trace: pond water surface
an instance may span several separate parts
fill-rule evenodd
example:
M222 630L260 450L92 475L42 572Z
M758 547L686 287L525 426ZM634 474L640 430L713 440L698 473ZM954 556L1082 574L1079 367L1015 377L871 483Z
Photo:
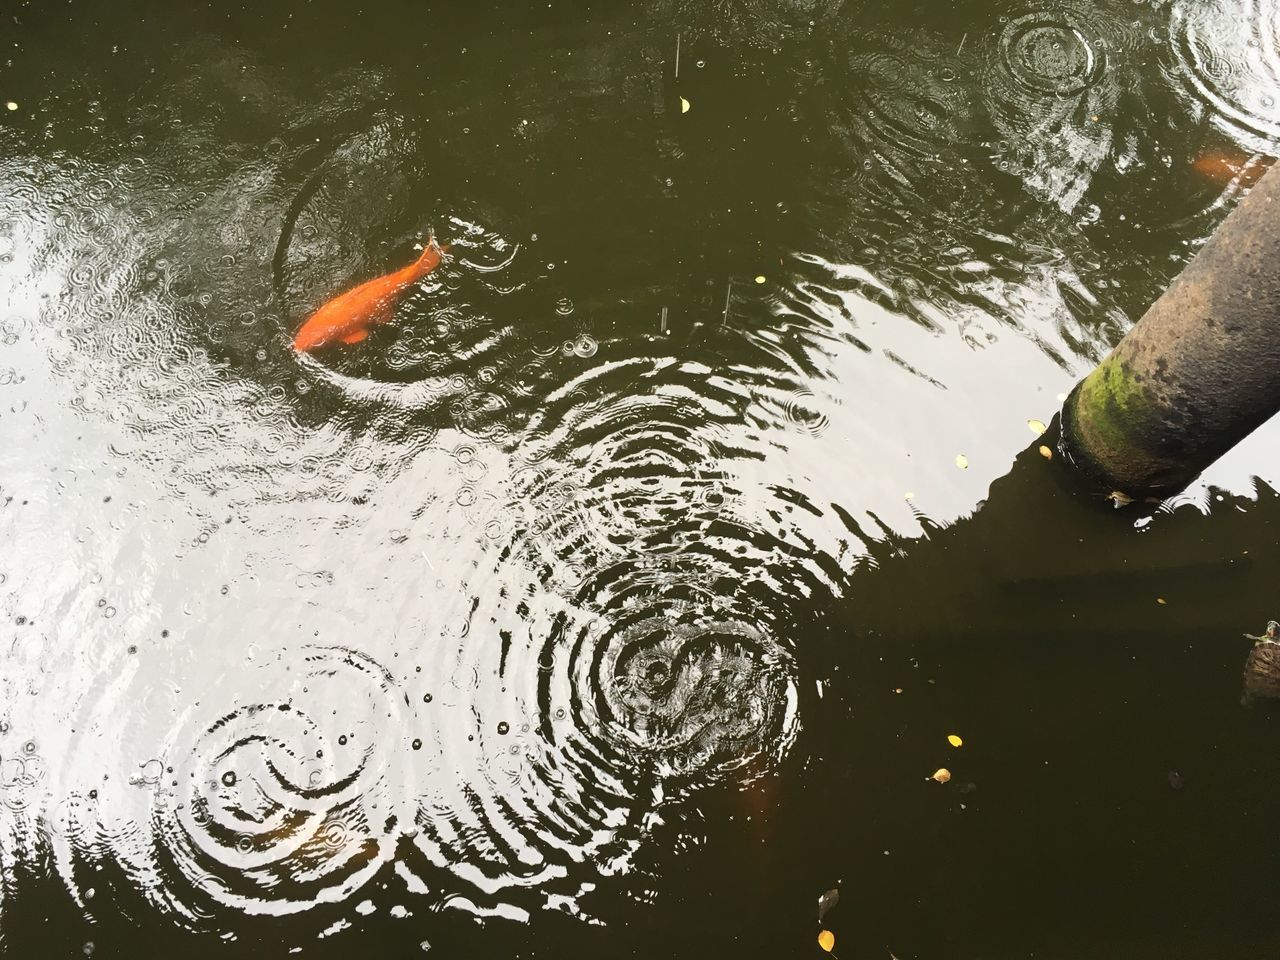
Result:
M1037 451L1069 387L1101 359L1270 163L1280 139L1280 4L1273 0L967 0L957 3L785 0L511 3L6 1L0 16L0 955L16 957L820 957L826 928L839 958L1264 958L1280 952L1280 728L1266 706L1239 702L1247 639L1278 613L1280 422L1264 426L1184 494L1153 512L1115 511ZM299 355L291 337L309 313L346 288L409 263L433 233L450 254L363 343Z

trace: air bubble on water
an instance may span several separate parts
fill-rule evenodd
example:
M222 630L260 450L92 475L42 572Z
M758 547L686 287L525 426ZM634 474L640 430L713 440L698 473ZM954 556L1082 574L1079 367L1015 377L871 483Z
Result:
M499 735L506 735L509 731L509 724L504 721L498 723L497 727L497 731Z
M225 771L221 777L221 781L224 786L229 788L234 787L237 781L237 774L233 771Z

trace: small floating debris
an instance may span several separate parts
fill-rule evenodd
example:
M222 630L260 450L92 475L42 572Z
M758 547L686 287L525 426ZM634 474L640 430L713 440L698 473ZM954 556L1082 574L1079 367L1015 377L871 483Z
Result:
M1244 691L1242 701L1246 706L1257 699L1280 699L1280 624L1273 620L1268 622L1264 634L1260 636L1244 635L1248 639L1253 640L1254 644L1247 657L1244 669Z
M766 277L763 275L757 275L754 279L756 284L764 284L766 281Z
M835 943L835 934L828 930L822 930L818 935L818 944L822 950L829 953L833 950Z
M1043 435L1047 430L1047 425L1043 422L1037 419L1028 419L1027 424L1031 431L1037 435Z
M20 108L17 102L11 101L7 101L5 105L6 109L11 112L16 111Z
M946 737L948 742L953 748L958 748L962 746L963 742L962 738L955 734L951 734Z
M1051 448L1046 445L1041 445L1037 448L1039 453L1045 460L1051 460L1053 456Z
M681 111L682 114L688 113L691 108L691 104L689 100L683 97L680 97Z
M956 455L955 462L956 465L959 469L964 470L968 469L969 463L967 457L962 453Z
M833 888L822 894L818 899L818 923L822 922L827 912L835 907L839 901L839 889Z
M1156 601L1158 605L1167 605L1167 600L1162 597L1157 597Z
M928 778L933 781L942 784L948 783L951 779L951 772L946 768L939 768Z

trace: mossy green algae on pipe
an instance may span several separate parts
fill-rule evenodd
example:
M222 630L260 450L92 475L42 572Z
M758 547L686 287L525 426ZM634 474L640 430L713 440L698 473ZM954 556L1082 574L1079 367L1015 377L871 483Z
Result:
M1064 405L1060 451L1099 485L1134 499L1165 497L1181 491L1217 459L1280 409L1280 165L1274 166L1225 219L1220 228L1096 370L1075 387Z

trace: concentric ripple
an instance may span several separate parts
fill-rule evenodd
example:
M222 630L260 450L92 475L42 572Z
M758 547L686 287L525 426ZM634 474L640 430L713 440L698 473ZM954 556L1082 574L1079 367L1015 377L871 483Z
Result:
M799 519L820 520L749 476L763 458L757 438L741 424L752 393L713 379L700 364L639 358L601 361L545 401L520 444L506 499L486 501L469 481L460 509L477 538L491 545L487 563L468 581L447 631L459 641L448 685L433 692L436 736L424 746L454 776L416 779L421 793L410 854L398 868L419 892L458 886L470 910L514 916L553 904L575 913L589 909L583 893L610 878L622 884L654 825L708 790L737 790L776 771L800 734L798 668L792 646L805 605L833 591L838 573L822 563L823 547L799 534ZM463 445L454 454L464 476L478 477L476 449Z
M592 744L616 771L663 784L668 794L761 772L784 755L796 731L797 715L792 663L785 650L755 626L691 601L710 602L709 596L689 598L662 613L646 605L643 619L633 620L634 609L607 630L579 634L566 652L570 685L561 688L548 679L540 693L552 717L559 709L574 710L576 736ZM667 583L649 598L660 609L682 591Z
M1272 141L1280 137L1280 4L1274 0L1198 0L1173 4L1169 29L1178 72L1194 96L1207 104L1224 123Z
M202 727L197 733L179 732L165 752L175 758L176 802L156 806L151 817L161 850L194 893L251 914L294 912L345 898L367 881L394 851L388 837L396 822L393 810L384 808L389 784L380 768L397 739L398 716L393 677L365 655L342 648L305 648L293 681L273 699L238 705L209 723L190 717Z
M174 911L193 927L219 926L228 915L284 915L342 901L365 884L393 857L405 802L388 769L398 745L402 706L394 678L367 655L342 647L309 647L280 651L256 667L233 672L208 689L180 720L156 757L139 765L126 790L75 788L56 819L64 873L77 900L92 912L92 865L107 856L127 865L143 896ZM147 801L145 820L134 819L137 800Z
M1000 39L1000 49L1003 62L1010 75L1027 90L1041 94L1065 97L1077 95L1098 81L1105 63L1104 57L1079 26L1057 13L1030 13L1011 21L1005 26Z
M1048 10L1033 11L1007 21L989 45L983 79L983 90L1000 139L993 144L992 158L1000 169L1020 176L1031 193L1050 200L1068 213L1073 210L1083 197L1111 149L1113 113L1123 82L1116 67L1134 41L1131 27L1086 4L1068 4Z
M647 389L652 378L663 375L649 360L595 366L552 397L528 428L532 441L524 452L531 465L561 456L552 453L559 444L573 443L575 450L572 460L553 475L534 470L521 475L529 484L518 498L530 506L529 523L543 531L553 525L573 547L581 564L636 548L663 553L675 550L706 531L732 495L723 472L726 456L732 453L718 424L735 399L698 383L699 370L676 371L660 388ZM642 390L628 394L627 386L639 384Z

